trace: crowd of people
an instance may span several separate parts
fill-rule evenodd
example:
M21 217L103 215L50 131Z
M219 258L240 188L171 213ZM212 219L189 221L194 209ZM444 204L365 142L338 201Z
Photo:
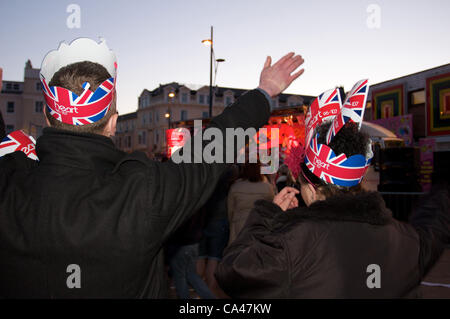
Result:
M262 176L260 163L233 164L197 162L175 164L172 160L156 163L141 152L125 153L116 148L110 137L114 135L117 121L116 92L117 60L105 43L82 38L47 54L41 66L41 82L46 103L45 114L48 126L36 143L33 159L20 148L0 158L0 297L13 298L168 298L169 276L179 298L191 298L190 286L202 299L225 298L384 298L417 297L417 286L450 241L449 188L445 182L437 185L412 213L409 224L394 219L379 193L362 190L361 182L373 156L370 138L359 130L368 94L367 80L359 81L347 95L337 89L326 91L313 102L305 119L306 133L303 155L285 165L274 176ZM243 95L221 114L211 120L210 126L225 132L226 128L259 128L266 124L271 112L270 100L282 92L303 73L301 56L290 52L275 63L268 56L260 75L259 86ZM198 158L196 145L192 145L190 158Z
M167 262L170 267L168 274L173 280L173 285L179 298L184 298L188 296L196 296L211 299L211 294L205 294L204 284L199 285L199 275L215 298L229 298L218 285L215 275L217 267L222 258L225 248L230 245L242 230L255 202L259 200L273 201L275 195L286 186L296 186L286 165L282 165L277 173L268 176L261 174L261 164L257 162L232 165L225 171L211 197L202 209L196 214L173 236L176 240L180 231L186 236L184 243L189 246L191 242L196 242L192 248L192 258L189 264L197 262L196 272L193 267L185 269L183 287L178 282L178 274L175 270L177 266L172 266L173 258L168 256ZM197 294L186 294L186 284L190 284ZM166 248L169 252L173 249L170 245ZM188 240L195 236L195 241ZM183 247L179 247L180 254Z

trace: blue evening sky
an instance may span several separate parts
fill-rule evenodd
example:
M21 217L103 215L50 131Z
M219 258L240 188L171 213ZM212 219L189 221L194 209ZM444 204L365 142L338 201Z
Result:
M22 80L25 61L30 58L34 67L39 67L44 55L64 40L68 42L80 36L95 38L104 37L110 48L116 52L119 66L118 85L119 112L124 113L134 111L137 106L137 98L144 88L152 90L161 83L175 82L205 85L209 85L209 49L201 44L201 40L208 38L213 24L216 56L227 60L218 67L217 85L249 89L258 86L259 73L268 54L275 60L291 50L302 54L305 60L305 74L288 89L288 93L315 95L336 85L344 85L347 90L359 79L368 77L372 84L450 62L450 1L444 0L368 0L316 1L286 0L186 0L182 1L94 0L48 1L0 0L0 65L4 70L4 80ZM81 7L81 28L69 29L66 24L67 6L73 2ZM372 3L380 8L380 28L368 28L367 20L370 15L367 10Z

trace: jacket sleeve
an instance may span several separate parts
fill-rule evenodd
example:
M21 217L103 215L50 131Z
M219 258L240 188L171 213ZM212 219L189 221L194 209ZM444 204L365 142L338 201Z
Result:
M211 195L221 175L227 169L227 164L219 163L206 163L203 159L201 163L181 163L177 164L171 160L164 163L155 162L155 169L151 170L149 179L152 183L149 187L149 200L150 210L149 223L155 227L151 230L162 233L163 241L172 233L188 218L206 202ZM227 128L241 128L245 130L252 127L256 129L266 124L270 115L270 105L264 94L257 90L252 90L241 96L232 106L228 107L219 115L213 118L209 126L217 128L222 132L224 157L226 153L225 141L226 143L225 133ZM191 159L203 155L194 152L199 149L195 144L196 140L193 136L190 148ZM202 143L201 151L208 141Z
M235 240L225 249L223 257L217 268L215 275L220 287L232 298L284 298L288 296L288 290L290 286L290 265L286 243L283 235L278 232L271 231L270 223L255 210L252 210L243 229Z
M419 235L420 241L419 264L421 277L425 276L430 269L439 258L446 244L450 243L450 224L449 195L448 186L441 185L433 188L429 195L424 199L422 203L412 214L410 218L410 223L415 229Z

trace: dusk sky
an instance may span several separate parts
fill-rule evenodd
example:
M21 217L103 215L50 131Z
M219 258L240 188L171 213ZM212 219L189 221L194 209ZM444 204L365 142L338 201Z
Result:
M286 92L298 94L316 95L337 85L344 85L347 90L358 80L366 77L373 84L444 64L450 63L450 0L411 1L395 0L350 0L336 1L234 0L134 1L106 1L102 0L88 1L10 1L0 0L0 65L4 70L4 80L22 81L25 62L30 58L34 67L39 67L46 52L57 48L61 41L69 42L78 37L105 38L109 47L116 53L118 60L118 107L121 114L134 111L137 107L137 98L144 88L152 90L160 84L175 81L181 83L203 85L209 85L209 49L200 42L210 36L210 26L214 25L215 57L227 59L218 68L217 85L250 89L258 86L259 74L267 54L275 60L290 51L301 53L305 60L305 73ZM71 13L65 11L70 4L77 4L81 9L81 28L69 28L65 22ZM372 4L379 9L379 28L371 22L374 13Z

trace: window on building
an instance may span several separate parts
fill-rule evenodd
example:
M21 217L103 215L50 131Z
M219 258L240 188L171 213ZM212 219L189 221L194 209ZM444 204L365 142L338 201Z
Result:
M147 125L146 124L146 114L144 113L143 112L142 121L143 126Z
M188 116L188 114L187 110L181 110L180 119L180 120L184 121L182 120L187 120Z
M228 106L232 104L233 102L233 100L231 96L227 96L226 99L225 107L226 106Z
M14 102L7 102L7 113L14 113Z
M15 83L13 86L14 90L18 91L20 88L19 84Z
M155 137L155 144L158 144L159 142L159 132L160 131L156 130Z
M205 104L205 95L199 95L199 104Z
M141 134L138 134L138 144L141 145L142 143L142 138Z
M132 147L131 142L131 136L127 136L127 144L128 148L131 148Z
M145 144L146 144L146 131L143 131L142 134L142 143Z
M6 134L8 134L14 131L14 125L6 125Z
M8 90L12 90L12 83L6 83L6 89Z
M425 90L419 90L421 91L412 92L411 95L411 104L415 105L420 104L424 104L425 102Z
M203 112L202 113L202 118L208 118L209 116L209 112L205 111Z
M185 104L188 103L188 93L182 93L181 96L181 102Z
M159 111L155 111L155 121L158 122L159 122Z
M42 113L43 111L43 101L35 101L35 113Z
M42 89L42 84L40 82L36 82L36 91L41 91Z
M152 116L153 112L149 112L148 116L149 118L149 123L152 123Z

